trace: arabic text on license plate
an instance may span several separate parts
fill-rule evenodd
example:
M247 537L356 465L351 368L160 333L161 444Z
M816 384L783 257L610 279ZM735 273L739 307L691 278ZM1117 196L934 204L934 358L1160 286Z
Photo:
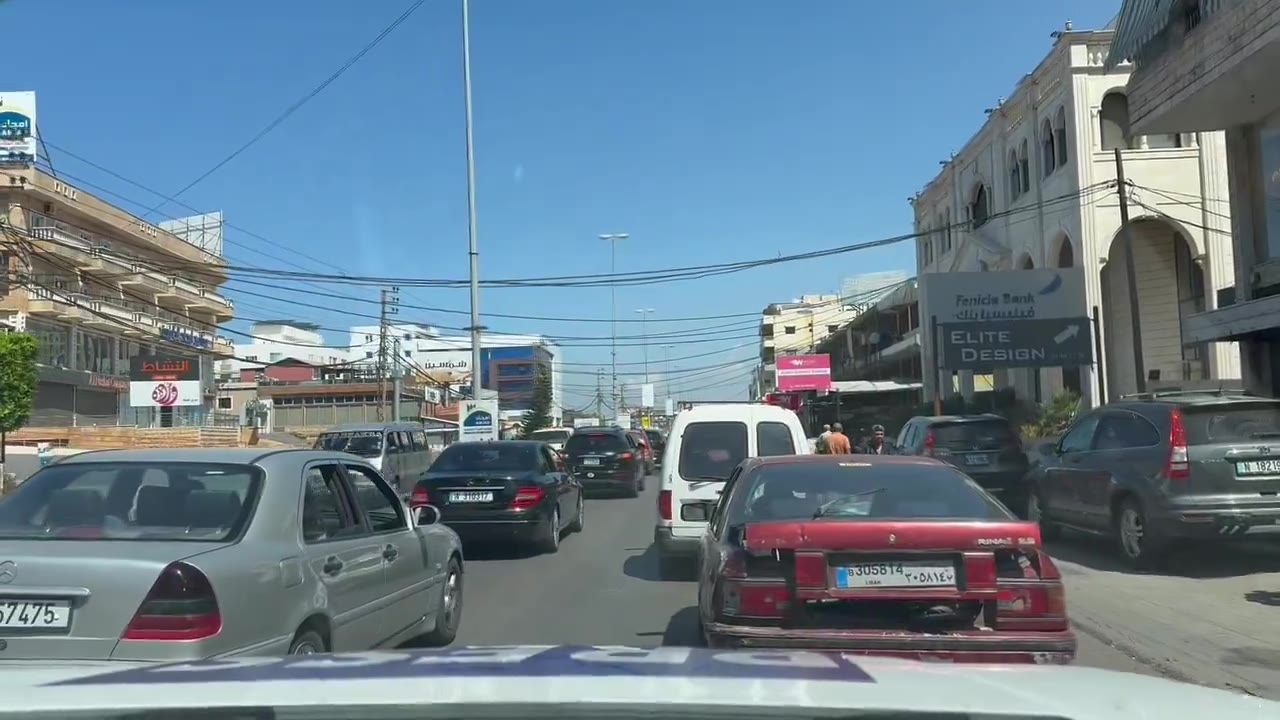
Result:
M954 587L956 583L956 572L953 565L940 563L930 564L921 564L897 562L871 562L836 568L836 587L841 588L878 588L929 587Z
M583 465L595 466L600 464L600 458L582 458Z
M1236 474L1241 476L1260 475L1280 475L1280 460L1271 459L1263 460L1243 461L1235 463L1236 467Z
M489 502L493 501L493 492L452 492L449 497L450 503L470 503Z
M69 602L52 600L10 600L0 599L0 628L13 629L63 629L69 626L71 611Z
M990 461L989 455L983 454L972 454L965 456L966 465L989 465Z

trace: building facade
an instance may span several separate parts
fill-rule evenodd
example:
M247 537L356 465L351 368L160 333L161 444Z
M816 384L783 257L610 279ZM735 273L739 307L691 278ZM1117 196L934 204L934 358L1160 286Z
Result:
M251 326L248 342L235 344L235 357L220 361L216 367L220 377L237 376L245 367L259 367L290 358L318 366L325 365L334 365L350 361L350 352L345 349L327 346L316 324L290 320L258 321Z
M1105 368L1105 393L1111 398L1136 392L1147 380L1167 386L1239 377L1239 352L1233 344L1210 344L1187 332L1187 319L1217 306L1217 293L1234 282L1232 247L1225 233L1231 222L1226 206L1210 214L1204 211L1227 193L1226 151L1222 132L1153 132L1134 134L1126 91L1130 68L1103 66L1114 34L1112 29L1077 32L1068 27L1057 38L1045 59L1019 82L1010 96L992 103L983 126L912 201L919 273L1083 267L1087 297L1081 316L1098 309L1103 355L1092 368L1007 369L976 380L987 389L1014 388L1019 398L1041 402L1066 389L1081 394L1091 405L1100 403L1098 367ZM976 390L973 372L960 372L941 388L944 396L959 392L967 397ZM1127 181L1128 223L1122 222L1116 156L1118 149ZM1137 306L1132 308L1124 259L1126 247L1133 247ZM938 374L925 371L926 397L932 397ZM1138 382L1134 357L1141 352L1147 378ZM1130 312L1137 310L1143 337L1133 337ZM924 338L926 368L933 368L930 337Z
M1280 65L1280 4L1270 0L1125 0L1117 23L1116 38L1105 65L1132 71L1126 88L1134 133L1208 134L1223 130L1226 177L1202 198L1191 198L1189 209L1218 237L1232 245L1234 263L1227 267L1228 281L1219 293L1219 302L1187 317L1184 331L1189 338L1221 346L1239 342L1243 377L1248 388L1270 397L1280 393L1280 215L1280 87L1275 78Z
M215 393L214 360L232 355L233 342L218 334L218 326L233 319L233 302L217 290L227 277L222 259L31 165L10 165L0 185L0 222L4 224L0 248L0 278L0 316L13 328L32 334L39 342L39 383L29 425L183 424L209 422ZM132 358L155 354L176 355L200 365L205 401L198 407L165 408L129 406L128 375Z
M762 311L760 331L760 359L754 382L753 397L759 398L778 391L776 373L776 357L786 355L812 354L825 339L855 318L859 312L858 308L847 305L841 294L806 295L792 302L771 304Z

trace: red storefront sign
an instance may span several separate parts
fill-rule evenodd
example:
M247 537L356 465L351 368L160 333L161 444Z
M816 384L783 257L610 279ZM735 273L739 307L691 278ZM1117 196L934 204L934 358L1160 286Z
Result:
M830 358L827 354L809 355L781 356L776 359L776 371L777 387L780 392L827 391L831 389L831 377Z

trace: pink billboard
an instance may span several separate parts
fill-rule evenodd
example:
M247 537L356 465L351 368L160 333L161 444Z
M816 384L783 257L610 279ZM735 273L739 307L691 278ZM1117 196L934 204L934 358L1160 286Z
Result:
M829 355L823 354L817 355L779 356L776 361L776 371L777 387L780 392L827 391L831 389L831 372Z

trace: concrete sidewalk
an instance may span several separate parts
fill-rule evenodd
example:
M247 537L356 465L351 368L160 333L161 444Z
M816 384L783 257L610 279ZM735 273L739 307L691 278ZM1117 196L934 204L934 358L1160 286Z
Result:
M1209 686L1230 689L1280 701L1280 545L1265 543L1215 545L1176 558L1166 574L1136 574L1122 569L1111 559L1111 550L1098 540L1072 537L1049 547L1066 580L1068 609L1078 630L1123 650L1172 678Z

